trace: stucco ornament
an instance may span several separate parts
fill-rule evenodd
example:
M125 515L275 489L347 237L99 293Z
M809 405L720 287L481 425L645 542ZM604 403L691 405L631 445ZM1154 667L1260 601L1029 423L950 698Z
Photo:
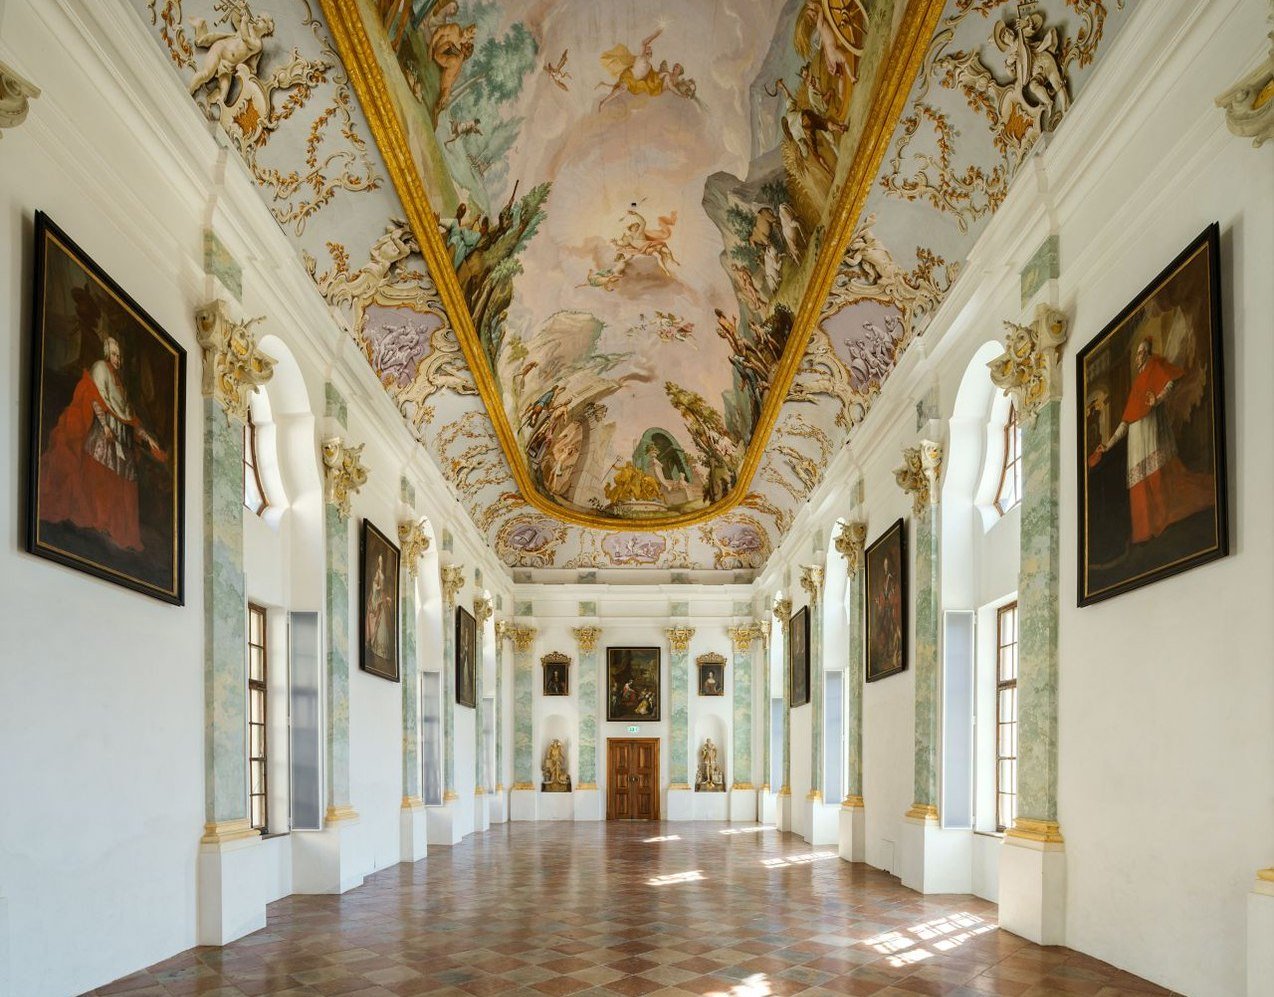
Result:
M29 111L29 102L40 95L40 89L19 74L5 63L0 62L0 137L3 129L15 127L24 121Z
M817 602L822 591L824 578L824 568L819 565L802 565L800 583L812 602Z
M429 548L431 541L426 528L426 519L402 521L398 526L398 534L403 560L411 577L417 577L419 560Z
M350 516L352 495L358 492L367 480L369 471L360 461L365 444L347 446L340 436L331 436L322 442L322 456L325 474L325 500L335 506L343 517Z
M249 400L251 393L271 379L276 361L257 347L252 327L263 320L264 316L238 322L229 316L225 302L218 298L195 311L196 338L202 352L202 391L204 396L215 399L229 417L245 423L249 415Z
M509 620L497 620L495 624L495 631L498 642L510 638L513 625Z
M463 566L457 564L441 565L440 576L445 605L452 608L455 604L457 596L465 584L465 578Z
M675 652L684 652L688 650L689 643L695 632L694 628L678 627L670 627L666 632L671 648Z
M1044 404L1061 397L1060 359L1069 331L1069 324L1064 314L1044 303L1037 307L1034 320L1028 326L1005 321L1005 352L988 364L992 382L1010 396L1020 415L1033 421Z
M781 597L775 599L773 606L773 613L775 618L778 619L785 633L790 622L792 603L791 599L787 597Z
M750 647L753 640L762 639L762 628L760 624L751 623L729 627L727 632L731 639L733 648L736 652L746 652Z
M919 444L903 449L903 465L895 470L895 478L900 488L912 497L914 515L918 517L923 515L928 507L937 504L939 499L938 481L941 475L943 456L942 444L923 439Z
M1216 98L1216 104L1225 109L1227 125L1235 135L1252 138L1254 147L1259 147L1266 141L1274 138L1274 30L1268 34L1271 43L1268 57L1257 67ZM1269 19L1272 29L1274 28L1274 0L1269 0Z
M485 596L475 598L473 605L473 610L475 618L479 627L484 626L486 620L490 618L494 610L492 598Z
M525 652L531 648L538 631L532 627L519 627L515 626L510 629L509 634L514 643L516 651Z
M588 652L595 649L597 640L602 632L600 627L592 626L583 626L585 627L572 628L572 632L576 639L581 651Z
M867 525L862 521L851 521L843 524L834 541L835 549L846 559L848 573L853 576L861 566L866 543Z

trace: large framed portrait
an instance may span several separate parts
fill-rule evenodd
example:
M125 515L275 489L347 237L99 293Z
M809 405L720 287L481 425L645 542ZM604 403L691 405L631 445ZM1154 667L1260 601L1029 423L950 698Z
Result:
M184 602L185 351L42 212L36 212L33 327L28 404L29 433L26 549L31 553L179 606Z
M1077 355L1077 381L1079 458L1078 602L1081 607L1123 593L1227 555L1228 545L1222 334L1219 286L1219 227L1214 222Z
M399 598L399 548L368 520L363 518L360 542L360 625L359 634L360 642L359 665L362 670L395 682L399 681L399 635L397 610Z
M789 700L792 707L805 706L810 700L810 616L808 606L804 606L790 618L788 650L789 680Z
M569 678L570 657L558 652L552 652L542 658L543 676L542 695L548 697L564 697L570 695Z
M712 652L700 656L696 659L697 673L697 687L698 695L702 697L720 697L725 695L725 682L724 673L726 662L725 656Z
M907 667L907 551L904 522L900 517L887 531L868 547L865 553L865 639L865 680L870 682L901 672Z
M661 695L661 652L659 647L607 647L607 722L656 722L660 720Z
M457 705L476 709L476 676L477 662L476 658L477 630L475 616L463 607L457 605L455 621L455 695Z

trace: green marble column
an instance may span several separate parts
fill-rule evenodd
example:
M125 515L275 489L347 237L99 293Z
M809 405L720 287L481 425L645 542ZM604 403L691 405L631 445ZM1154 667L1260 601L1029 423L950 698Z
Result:
M732 769L733 775L732 789L753 790L753 716L754 712L752 643L760 634L760 628L753 623L729 628L733 649L732 701L733 751Z
M577 789L597 789L598 712L599 708L597 642L602 630L595 626L572 628L579 647L579 664L577 684L578 697L579 755L579 783Z
M688 715L689 709L689 641L694 636L695 629L677 626L666 630L671 649L670 662L670 789L690 789L688 748L689 742Z
M403 748L403 805L420 805L420 764L418 751L419 733L419 696L420 676L416 644L416 576L415 561L408 565L405 560L400 579L400 621Z
M785 598L775 602L775 614L780 623L780 643L779 652L782 665L782 677L783 719L781 735L782 752L781 765L782 783L778 791L779 796L791 796L791 678L788 645L790 637L791 599Z
M1058 491L1060 480L1060 401L1044 403L1033 422L1027 418L1022 427L1023 463L1023 494L1021 506L1021 545L1018 602L1018 743L1017 788L1018 819L1057 824L1058 725L1058 621L1060 560Z
M810 641L811 767L811 786L807 800L821 800L825 769L824 746L824 730L825 724L824 705L825 691L824 686L822 592L824 571L821 566L803 566L801 584L809 596Z
M529 627L513 627L510 632L514 645L514 781L513 790L534 790L536 786L536 769L532 747L532 713L534 697L534 664L532 658L532 649L537 630Z
M845 804L863 806L862 765L863 721L863 700L865 659L864 628L865 624L864 605L865 581L860 559L849 577L849 655L847 664L848 692L848 708L846 718L847 764L846 775L847 794Z
M936 816L938 800L939 699L940 664L939 659L939 562L940 540L939 508L930 504L915 518L915 557L914 562L915 620L914 658L915 666L915 805L926 808L928 815Z
M487 706L485 702L485 676L484 653L486 622L492 614L493 608L491 600L486 598L475 598L474 603L474 614L476 622L476 642L475 646L476 670L475 678L476 690L475 734L476 753L475 764L475 796L485 794L490 787L484 734Z
M772 765L771 743L772 739L772 670L770 656L770 644L771 624L768 618L760 625L762 645L762 756L762 788L772 792L774 788L770 784Z
M457 799L455 761L455 654L455 622L457 597L464 584L463 568L459 565L442 565L441 570L441 584L443 592L443 660L442 664L443 682L442 715L444 805Z
M492 777L495 783L494 789L495 793L504 793L504 700L503 696L504 678L504 647L507 637L507 621L500 620L496 622L495 659L496 676L495 681L495 710L493 719L495 728L495 772Z
M246 645L246 598L243 562L243 423L229 418L217 401L206 397L203 408L203 426L205 662L205 833L213 840L248 829L246 717L247 678Z

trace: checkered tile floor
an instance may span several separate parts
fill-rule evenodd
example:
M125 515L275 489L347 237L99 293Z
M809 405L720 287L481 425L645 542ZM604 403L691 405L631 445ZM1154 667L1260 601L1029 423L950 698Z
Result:
M842 862L831 847L812 847L797 837L754 825L690 823L520 824L497 826L452 848L431 846L428 858L412 866L391 866L344 896L293 896L269 906L269 927L223 948L196 948L94 992L99 994L162 995L358 995L362 997L426 994L708 994L736 997L795 994L996 994L1011 995L1169 993L1113 967L1065 948L1040 948L997 928L995 906L972 896L921 897L882 872Z

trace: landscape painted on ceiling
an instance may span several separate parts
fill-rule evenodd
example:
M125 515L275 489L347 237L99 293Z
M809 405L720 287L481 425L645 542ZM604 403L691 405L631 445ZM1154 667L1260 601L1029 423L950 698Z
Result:
M599 4L589 0L512 3L491 0L359 0L363 23L437 223L437 236L456 278L533 486L555 506L614 519L655 521L704 509L727 497L736 481L846 180L904 4L891 0L732 0L704 5L668 0Z
M568 525L531 507L519 492L438 294L315 0L134 0L143 22L203 114L229 136L265 203L308 266L318 289L400 408L406 424L453 487L471 518L507 565L521 569L630 567L678 571L716 569L726 581L764 564L876 398L905 349L923 330L1037 139L1060 123L1128 15L1125 6L1091 0L1041 0L1037 5L975 0L949 1L832 289L748 494L736 509L690 528L605 530ZM543 55L558 68L560 53ZM697 366L697 351L684 365Z

